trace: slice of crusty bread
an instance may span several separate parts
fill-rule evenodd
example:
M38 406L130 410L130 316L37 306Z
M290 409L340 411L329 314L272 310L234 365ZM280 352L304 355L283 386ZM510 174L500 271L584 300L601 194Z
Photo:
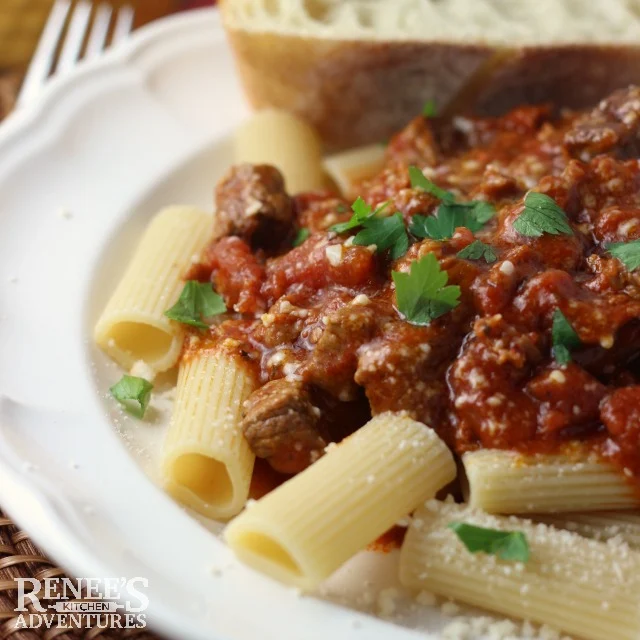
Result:
M222 0L223 19L249 100L256 108L273 107L291 110L316 126L329 147L339 148L383 140L417 114L426 101L433 98L442 112L500 113L519 104L550 101L559 107L587 107L616 88L640 82L640 0Z

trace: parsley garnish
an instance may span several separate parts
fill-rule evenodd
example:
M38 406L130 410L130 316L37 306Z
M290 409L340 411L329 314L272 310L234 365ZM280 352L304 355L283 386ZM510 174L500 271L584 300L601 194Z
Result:
M310 236L310 232L308 228L302 228L299 229L292 243L292 247L297 247L303 243Z
M411 262L409 274L393 271L392 276L395 284L397 305L398 309L407 321L413 324L423 326L427 325L433 320L447 313L458 305L461 292L459 286L455 285L446 286L448 281L448 275L446 271L442 271L435 255L429 252L422 260Z
M343 234L344 232L363 225L366 220L375 216L382 212L390 203L389 201L384 203L374 210L360 197L358 197L351 207L353 214L349 221L332 225L328 230Z
M123 375L119 382L109 388L113 397L130 413L136 417L141 419L143 417L149 402L153 385L143 378L127 375Z
M530 191L526 196L524 202L524 210L513 223L513 227L523 236L539 237L546 233L557 235L563 234L568 235L574 235L565 212L552 198L545 194Z
M488 220L495 216L495 210L491 204L483 201L474 201L467 203L444 203L439 206L436 215L426 216L416 215L411 219L410 232L415 236L421 238L429 238L437 240L444 240L452 238L457 227L466 227L474 233L480 230Z
M354 237L353 244L363 246L376 245L378 251L383 251L387 249L391 249L390 256L394 261L405 254L409 246L409 240L402 216L399 212L389 217L383 218L372 217L365 220L362 225L364 228Z
M530 557L529 546L525 534L519 531L503 531L479 527L459 522L453 522L448 525L471 553L483 552L492 555L496 555L503 560L527 563Z
M553 352L556 362L561 365L568 364L572 360L570 351L581 346L581 341L578 335L560 309L556 309L553 314L552 335Z
M423 172L417 166L409 166L409 174L412 188L417 188L427 192L444 202L454 203L455 199L454 194L441 188L424 176Z
M486 263L490 264L496 261L497 257L492 247L478 240L476 240L457 253L457 257L470 260L477 260L484 259Z
M426 216L416 215L412 218L410 231L415 237L445 240L452 237L456 227L466 227L474 233L480 230L496 213L493 205L484 201L475 201L456 203L454 194L441 188L424 176L421 170L414 166L410 166L409 171L412 187L424 190L442 201L438 208L437 216Z
M226 308L223 298L214 291L210 283L201 283L194 280L186 282L179 299L174 306L164 312L164 316L181 323L204 329L209 326L202 320L225 312Z
M640 240L636 240L625 243L621 242L612 244L608 247L608 252L613 256L622 262L629 271L633 271L636 269L640 268Z
M426 118L432 118L437 116L437 106L435 100L429 99L424 105L422 111L422 115Z

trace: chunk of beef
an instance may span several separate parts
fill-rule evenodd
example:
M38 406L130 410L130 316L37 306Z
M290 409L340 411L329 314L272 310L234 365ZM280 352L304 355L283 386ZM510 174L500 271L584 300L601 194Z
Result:
M599 422L599 403L606 393L606 387L575 363L570 363L562 369L547 367L529 382L526 388L528 393L539 401L539 428L545 432L553 432L573 426L592 426Z
M276 471L291 474L300 472L321 456L328 442L319 431L318 426L321 412L312 402L308 392L302 383L283 379L270 381L252 394L246 403L241 427L250 447L257 457L266 459Z
M501 218L497 233L497 244L503 244L517 247L525 244L536 251L545 265L554 268L570 271L578 268L583 258L585 242L580 232L576 231L571 235L560 234L556 235L545 233L538 237L534 236L526 236L519 233L514 226L514 222L521 216L525 208L524 200L509 208Z
M511 249L504 255L502 260L496 262L484 273L479 276L471 286L474 296L476 308L485 315L494 315L502 312L512 301L519 287L526 281L541 271L543 267L540 255L527 246L520 246Z
M602 153L612 153L620 157L629 157L638 155L640 139L640 87L633 86L615 92L605 99L592 111L578 118L574 124L565 135L565 146L571 154L582 159L586 159Z
M305 381L324 389L343 401L353 400L358 394L358 387L354 381L357 364L357 352L360 346L372 338L380 322L384 321L372 306L351 303L326 316L324 322L324 329L312 352L303 374Z
M618 389L603 400L600 410L602 422L608 431L625 453L637 456L637 452L640 445L640 386L637 385Z
M445 379L446 368L458 350L462 339L460 328L450 323L435 322L425 327L419 327L397 320L386 325L383 335L362 346L358 352L358 365L355 377L356 382L364 387L373 415L384 412L406 410L416 419L434 428L442 427L448 406L448 392Z
M265 302L261 296L260 291L262 283L265 278L265 272L264 268L246 242L237 237L225 237L210 245L205 255L205 262L211 271L211 280L216 291L224 297L227 307L241 313L255 313L265 308Z
M408 164L435 166L440 158L441 154L435 139L431 121L424 117L418 117L413 120L399 133L392 138L386 150L387 158L392 161L397 161Z
M493 317L477 319L472 337L468 338L460 355L450 369L448 380L454 399L455 412L459 420L459 433L470 431L486 447L509 447L530 440L537 431L537 407L535 402L523 389L523 384L535 366L543 359L539 348L540 336L534 333L527 333L509 324L499 314Z
M292 201L285 191L283 176L276 168L269 165L240 164L232 167L226 175L218 184L216 191L217 216L216 221L218 235L238 235L256 247L269 246L281 241L291 231L294 215L294 209Z

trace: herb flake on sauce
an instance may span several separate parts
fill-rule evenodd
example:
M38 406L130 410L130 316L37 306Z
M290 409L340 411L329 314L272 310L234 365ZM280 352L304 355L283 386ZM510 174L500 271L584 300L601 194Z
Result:
M491 264L497 260L497 256L491 246L486 244L479 240L476 240L457 253L457 257L469 260L484 260L486 263Z
M640 240L634 240L634 241L623 243L625 242L615 243L610 245L607 250L611 255L621 261L630 272L640 268Z
M165 316L175 321L202 329L206 329L209 325L205 323L204 319L226 312L226 306L222 297L214 291L210 283L202 283L190 279L185 285L179 299L174 306L164 312Z
M581 341L578 335L560 309L556 309L553 316L552 334L553 352L556 362L561 365L567 364L572 361L571 351L581 346Z
M373 217L365 220L362 226L365 227L354 237L353 244L356 245L365 246L376 245L376 250L380 252L389 249L392 260L395 260L405 254L409 246L409 239L401 213L396 213L390 217L382 218Z
M351 218L345 222L332 225L329 230L340 234L363 225L365 221L383 212L390 202L388 201L379 206L375 210L360 197L358 197L351 207L353 214Z
M573 235L573 231L569 223L566 213L551 197L543 193L529 192L525 198L523 211L513 223L514 229L522 235L532 237L539 237L546 233L554 235Z
M449 312L458 305L461 292L460 287L456 285L448 285L448 273L442 270L434 253L430 253L421 259L410 264L410 274L393 271L392 275L396 290L397 307L400 312L409 323L421 326L427 326L433 320Z

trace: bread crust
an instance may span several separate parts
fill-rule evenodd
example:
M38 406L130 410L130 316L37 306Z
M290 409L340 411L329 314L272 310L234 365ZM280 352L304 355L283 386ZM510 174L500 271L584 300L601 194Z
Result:
M273 107L293 112L316 127L327 147L334 150L385 140L419 113L427 100L434 99L441 113L470 113L496 115L521 104L551 103L557 108L580 108L591 106L616 89L640 82L640 45L565 45L508 49L479 44L460 45L434 42L339 40L244 31L229 23L226 28L248 99L255 108Z
M531 47L515 50L509 60L495 70L474 96L470 108L481 114L497 115L522 104L552 103L557 109L564 108L581 109L594 106L602 99L617 89L640 83L640 46L630 45L596 45L576 44L550 47Z
M232 28L227 30L238 68L248 99L254 108L272 107L288 110L308 121L317 129L329 149L340 149L385 140L417 114L428 99L435 98L438 105L444 105L461 90L465 82L493 53L487 46L442 45L405 42L349 42L243 32Z

